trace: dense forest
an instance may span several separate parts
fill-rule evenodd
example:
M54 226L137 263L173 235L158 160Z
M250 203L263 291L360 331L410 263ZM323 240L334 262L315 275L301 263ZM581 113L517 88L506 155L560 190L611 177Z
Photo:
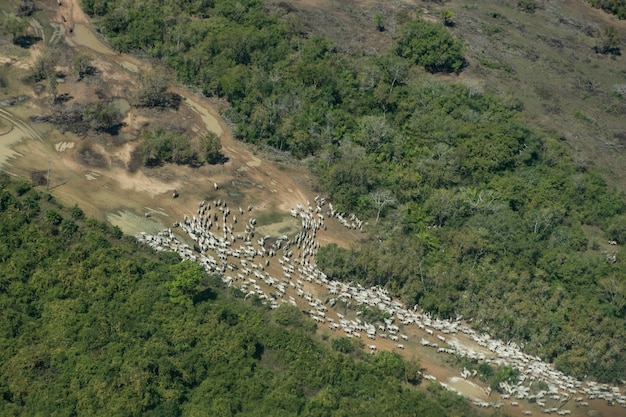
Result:
M25 183L12 181L4 173L0 178L0 414L4 416L44 415L57 416L95 415L118 416L227 416L231 415L278 416L345 416L418 415L423 416L476 415L465 399L431 384L425 391L413 387L421 382L419 361L403 361L399 355L385 351L374 355L364 354L362 342L339 338L329 344L316 341L316 323L292 306L271 310L256 299L244 303L240 290L224 287L218 277L207 276L202 268L171 253L156 253L105 223L86 218L79 207L63 208L50 196Z
M410 305L417 303L440 317L464 314L478 327L505 339L512 339L565 372L580 377L587 375L605 381L626 380L626 265L622 246L608 246L607 241L626 242L626 201L623 194L607 186L599 172L572 158L570 150L558 138L540 134L520 123L521 102L514 97L481 93L465 86L441 81L430 73L461 72L466 64L463 41L452 36L443 25L422 20L410 9L397 12L393 46L377 55L343 55L329 40L307 34L300 19L284 10L269 12L262 1L163 1L83 0L84 6L116 49L158 59L176 72L180 80L210 95L227 98L232 106L224 115L240 140L288 152L295 158L305 158L338 209L357 212L361 218L369 218L370 241L349 250L327 246L317 260L331 277L387 287Z

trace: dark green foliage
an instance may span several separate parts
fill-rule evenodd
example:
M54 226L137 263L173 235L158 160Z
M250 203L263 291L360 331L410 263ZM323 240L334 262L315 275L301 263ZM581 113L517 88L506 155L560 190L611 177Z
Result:
M72 69L77 76L80 81L83 77L87 75L93 75L96 70L91 64L91 57L87 54L83 52L77 52L72 61Z
M589 3L594 7L602 9L610 13L614 14L621 20L626 19L626 0L588 0Z
M41 81L50 77L55 76L56 60L55 56L53 51L49 50L45 50L42 54L38 56L33 64L31 71L31 75L34 81L37 82Z
M425 67L429 72L458 72L465 64L463 53L464 48L462 43L456 39L441 25L418 19L405 24L402 28L402 32L398 43L397 52L399 55Z
M170 298L172 302L189 306L193 304L193 298L199 293L199 285L205 273L202 267L197 263L189 261L185 261L170 267L170 271L173 276L173 280L165 284L169 292Z
M121 119L121 115L113 102L98 101L98 102L87 105L82 111L82 115L83 121L88 122L91 128L97 131L111 131L118 127Z
M143 159L146 166L153 166L168 162L179 164L200 164L201 159L197 152L192 148L189 138L185 134L160 129L145 134L144 141L138 150Z
M170 163L183 164L194 166L199 166L206 162L212 164L223 163L225 158L221 151L221 143L219 137L211 132L204 136L199 138L196 144L184 133L178 133L174 131L168 131L161 129L154 130L156 131L146 133L144 137L144 142L139 146L138 151L142 158L146 166L156 166L166 162Z
M534 13L537 7L536 1L534 0L518 0L517 5L518 8L523 11L527 13L532 14Z
M199 139L199 146L200 152L206 162L210 164L215 164L220 162L224 159L224 155L221 152L221 143L219 137L215 133L211 132L204 136Z
M162 71L155 71L143 73L140 81L141 85L136 95L136 106L149 107L172 108L177 109L180 103L181 98L178 94L169 92L167 91L169 84L169 79Z
M155 253L131 239L119 239L115 230L96 220L75 221L72 236L53 233L48 220L62 218L61 229L72 211L48 202L34 189L19 196L14 190L17 186L4 175L0 177L0 307L0 415L110 415L115 416L240 415L249 416L268 415L419 416L476 415L466 400L432 386L430 394L404 385L403 381L418 382L419 362L405 364L395 353L385 352L356 360L353 355L340 353L314 340L306 328L311 319L288 305L271 312L229 297L218 278L207 277L202 268L173 254ZM197 290L214 294L200 302L189 300ZM28 210L35 214L29 218L24 215ZM180 296L180 303L170 301Z
M621 42L620 35L616 28L613 26L606 26L603 30L598 41L598 45L596 47L596 52L604 54L619 55L621 54L620 46Z
M123 51L139 51L169 64L183 82L195 86L205 94L225 97L232 105L226 116L239 139L260 145L268 145L299 158L308 157L324 192L329 193L337 210L356 213L369 221L367 238L349 250L331 246L320 251L317 261L332 277L385 287L411 305L418 303L431 312L443 316L465 315L498 336L525 344L526 349L579 376L589 375L615 381L626 378L624 352L611 347L626 345L626 319L622 301L626 263L620 251L613 258L603 242L623 236L624 196L608 187L597 172L575 165L568 149L556 138L540 136L523 125L517 114L523 109L520 100L481 93L472 88L437 81L418 67L433 71L459 72L464 65L463 44L442 25L411 18L407 12L399 15L398 44L389 52L378 57L340 55L328 39L304 35L297 25L265 12L261 1L110 1L86 0L90 14L103 14L100 25L115 47ZM170 160L172 146L148 147L147 160ZM371 196L381 191L390 194L394 203L378 207ZM595 238L604 245L589 246L591 228L607 235ZM338 399L327 392L320 402L334 404Z
M275 322L283 326L304 331L311 334L315 332L317 328L316 324L310 317L303 315L301 311L297 307L286 304L282 304L279 308L275 310L272 316Z
M17 44L19 40L26 32L29 27L28 20L20 16L10 15L12 14L6 14L2 19L1 23L4 32L9 32L12 36L12 40L14 44Z
M339 352L346 353L346 354L353 353L357 347L354 342L355 340L345 337L341 337L332 340L331 344L333 349Z
M82 209L76 205L75 205L69 209L71 215L73 219L78 220L83 219L84 217L84 213Z
M477 367L478 375L477 373L479 379L488 384L491 389L497 391L501 391L500 384L502 382L506 382L510 384L515 384L519 375L519 370L516 369L510 366L500 366L495 368L486 363L482 363ZM473 369L471 365L468 369Z
M84 11L91 16L101 16L105 14L108 10L108 6L110 2L107 0L81 0L81 5Z
M52 209L50 209L46 211L46 220L50 223L54 225L59 225L63 219L60 214L56 211Z
M501 382L505 382L511 385L516 384L520 375L520 371L508 365L504 366L493 366L486 363L482 363L478 364L466 357L457 357L456 361L459 368L464 368L470 371L476 371L476 377L485 383L494 391L502 392L500 385Z

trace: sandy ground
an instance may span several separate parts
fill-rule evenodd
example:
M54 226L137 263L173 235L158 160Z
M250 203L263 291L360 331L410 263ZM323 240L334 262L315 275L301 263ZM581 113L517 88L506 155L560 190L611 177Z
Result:
M257 211L286 212L297 204L311 200L315 197L309 185L313 177L300 167L278 166L265 161L240 142L235 141L216 111L207 100L182 87L173 87L172 91L181 95L184 99L180 116L201 131L212 131L220 136L223 152L228 159L224 165L190 168L185 166L167 165L160 169L139 170L131 174L128 169L133 144L111 147L108 143L91 146L106 159L106 166L85 166L76 155L84 140L69 133L62 134L51 126L39 125L35 129L46 131L40 134L29 127L28 114L17 116L14 108L2 110L0 115L16 127L8 134L0 136L1 158L14 157L4 169L28 178L32 172L46 170L50 163L52 194L66 204L79 204L88 213L102 219L108 219L128 233L135 233L139 228L134 225L148 210L157 210L150 222L166 225L172 222L170 218L179 218L194 211L198 200L231 197L244 206L253 205ZM137 71L146 70L149 65L132 57L114 52L91 32L89 20L79 7L77 0L67 0L60 6L48 6L50 12L56 15L56 21L64 23L67 43L78 49L87 49L106 82L114 82L124 86L121 90L131 87ZM131 130L148 121L132 109L125 120ZM78 99L89 94L82 83L69 92ZM171 197L173 189L177 189L181 196L174 201ZM45 112L45 109L31 108L31 113ZM59 86L60 93L72 86ZM219 184L219 190L214 190L213 182ZM22 138L39 140L22 142Z

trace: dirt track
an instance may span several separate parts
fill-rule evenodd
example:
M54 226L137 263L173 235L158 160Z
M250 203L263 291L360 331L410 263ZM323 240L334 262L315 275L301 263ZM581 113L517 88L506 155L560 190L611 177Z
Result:
M164 114L165 117L179 117L195 127L199 133L210 130L220 135L222 150L229 161L222 165L191 168L184 166L168 165L159 169L141 170L131 173L127 170L134 145L130 143L112 147L108 138L91 145L92 150L104 158L106 166L85 166L75 155L86 141L69 133L62 134L50 126L40 125L36 129L47 131L42 136L32 130L27 123L7 112L6 117L16 122L19 130L30 129L26 136L44 140L23 142L14 146L14 150L24 156L11 162L10 171L28 178L31 172L45 170L50 161L52 193L65 204L78 204L91 215L112 221L128 233L136 233L141 225L133 225L129 219L141 219L145 210L156 210L151 222L166 227L171 220L193 212L198 201L204 198L218 198L230 195L237 203L245 206L252 204L260 212L286 212L297 204L312 199L314 195L310 187L312 178L302 167L280 166L269 163L253 154L245 145L233 139L227 127L211 104L205 99L182 87L171 89L185 98L178 114ZM75 28L90 28L89 19L80 8L77 0L66 0L60 5L48 5L53 20L65 24L66 42L78 49L88 49L103 77L108 83L121 83L124 87L109 87L123 91L133 87L138 72L148 69L150 65L133 57L111 51L91 33ZM79 98L93 93L85 90L84 83L73 85L67 83L58 89ZM145 117L131 110L125 121L129 124L127 131L138 130L142 123L146 123ZM173 200L170 195L173 189L179 190L180 198ZM33 112L45 112L46 108L35 108ZM218 192L213 189L213 182L220 185Z

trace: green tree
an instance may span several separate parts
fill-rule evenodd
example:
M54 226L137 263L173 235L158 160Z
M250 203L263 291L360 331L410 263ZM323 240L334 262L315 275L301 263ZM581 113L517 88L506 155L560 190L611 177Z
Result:
M35 82L38 82L53 76L55 75L56 67L56 60L54 52L50 49L46 49L39 55L35 61L31 70L31 74Z
M145 165L150 166L158 165L165 162L181 164L199 164L200 158L195 150L191 146L190 139L184 134L160 129L144 134L144 141L137 150L142 157Z
M60 228L63 233L67 236L69 236L76 232L78 229L78 227L74 221L70 219L63 219L60 224Z
M418 385L421 383L422 377L421 363L419 359L415 358L405 361L405 378L407 382L413 385Z
M409 73L409 63L404 59L392 54L388 54L380 60L380 67L384 81L389 85L389 95L393 92L394 87L404 83Z
M441 16L445 26L451 27L455 25L455 16L454 14L451 10L445 9L441 11Z
M606 26L603 30L597 44L595 48L596 52L603 54L620 55L620 45L621 41L619 33L614 26Z
M348 354L353 352L354 350L354 346L351 339L345 337L341 337L339 338L333 339L331 343L333 349L339 352Z
M463 56L464 48L462 42L456 39L446 30L444 26L426 21L417 19L406 24L402 27L396 51L401 56L411 60L417 64L422 65L430 72L458 72L465 65L465 60Z
M374 15L374 20L376 24L376 27L378 31L383 32L385 29L384 20L383 15L379 12Z
M78 80L81 80L86 75L91 75L96 70L91 64L91 57L87 53L81 52L77 52L72 61L72 68L74 73L78 76Z
M211 164L215 164L221 161L224 157L221 151L221 143L219 137L213 132L209 132L204 136L200 138L199 143L200 152L203 157L207 163Z
M79 220L84 218L84 213L82 209L76 204L69 209L71 215L74 220Z
M405 368L405 364L401 357L397 353L388 351L382 350L375 355L374 359L374 363L376 364L378 372L385 376L392 376L396 378L402 378L406 377Z
M169 82L169 78L163 70L158 69L152 71L146 72L141 76L140 87L136 94L136 105L146 107L177 107L180 102L180 96L176 94L168 92Z
M82 113L83 120L87 121L94 130L101 131L106 131L116 126L119 122L121 118L121 115L114 103L110 102L99 101L86 106L83 110Z
M50 209L46 211L46 216L45 216L47 221L54 225L60 225L63 219L61 215L55 210L54 209Z
M170 298L172 302L185 305L193 305L193 297L199 293L199 285L202 279L205 275L204 269L197 263L189 261L183 261L170 267L170 271L174 279L166 283L166 287L169 291Z
M16 15L7 14L2 21L2 25L4 30L12 35L12 42L16 45L20 38L24 36L29 26L28 20L26 18L15 16Z

